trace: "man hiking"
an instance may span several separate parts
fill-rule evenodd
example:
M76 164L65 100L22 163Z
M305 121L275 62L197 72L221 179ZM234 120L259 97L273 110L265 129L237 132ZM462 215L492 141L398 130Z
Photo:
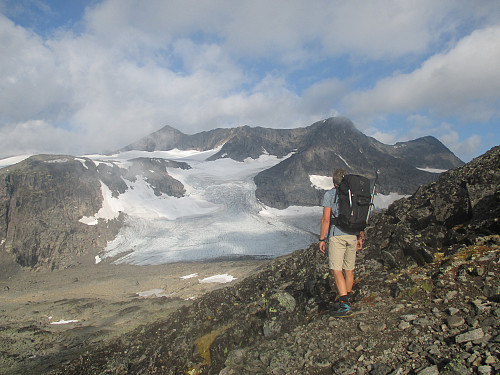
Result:
M330 312L332 316L342 317L352 315L352 310L350 306L349 296L351 293L354 281L354 272L356 255L357 251L362 249L363 235L363 231L343 229L339 228L339 220L336 219L339 213L339 187L346 173L345 169L336 169L333 176L333 181L334 187L326 192L323 199L323 214L321 222L321 229L319 243L319 248L322 253L325 253L326 247L326 242L328 239L329 265L330 271L334 278L339 297L339 307Z

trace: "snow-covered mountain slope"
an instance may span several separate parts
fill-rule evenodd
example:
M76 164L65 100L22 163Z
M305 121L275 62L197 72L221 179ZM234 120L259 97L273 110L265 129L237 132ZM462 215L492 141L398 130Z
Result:
M282 209L295 205L312 206L320 204L323 193L314 189L308 183L308 175L332 175L335 168L344 168L348 173L361 174L373 179L377 169L380 173L379 192L386 194L396 192L403 195L413 194L420 185L433 182L437 177L435 173L430 173L429 169L449 170L464 164L437 139L429 136L393 145L386 145L362 133L348 118L336 117L319 121L303 128L281 129L243 126L234 128L220 129L189 135L167 126L122 149L122 151L138 150L149 151L170 150L174 148L185 150L207 150L219 147L219 151L210 156L210 160L225 158L242 161L248 158L256 159L263 155L272 155L282 158L286 155L293 154L270 168L260 171L254 178L257 199L269 206Z
M127 191L113 198L109 189L103 189L104 196L103 209L96 213L96 218L111 219L117 216L119 210L127 215L123 226L115 240L109 243L99 258L117 257L116 261L137 264L156 264L179 261L204 260L225 257L240 257L245 256L270 257L282 255L307 246L317 238L317 229L321 212L321 207L289 208L286 212L266 208L255 199L255 185L252 180L255 174L278 163L280 159L273 156L264 156L239 162L229 159L206 161L207 157L219 151L217 149L204 152L175 150L163 152L151 152L131 151L109 156L94 155L89 157L96 163L105 162L126 168L128 160L143 157L159 159L164 158L190 164L190 169L167 168L168 174L183 183L186 191L183 197L177 198L165 195L157 196L150 185L139 176L135 182L127 182ZM87 217L81 221L92 225L93 219Z
M146 265L172 262L241 257L273 257L283 255L308 246L313 242L317 241L322 211L321 207L306 207L292 206L284 210L280 210L265 206L256 199L253 178L256 174L282 161L275 156L263 155L256 159L247 158L242 163L228 158L207 161L208 157L220 151L215 149L205 152L176 150L151 152L131 151L108 156L98 155L87 156L97 163L109 163L126 169L130 160L141 158L166 159L189 164L190 169L167 168L168 174L181 182L186 190L184 196L178 198L165 195L157 196L150 185L139 176L135 182L127 182L128 190L116 197L111 196L110 189L103 188L103 208L93 217L82 218L82 222L91 224L99 218L110 219L117 217L120 211L126 214L125 223L114 240L109 242L99 259L113 258L117 262ZM331 178L324 176L311 177L311 183L318 188L331 188ZM375 202L381 209L400 196L381 196ZM320 187L312 183L319 180L325 181Z

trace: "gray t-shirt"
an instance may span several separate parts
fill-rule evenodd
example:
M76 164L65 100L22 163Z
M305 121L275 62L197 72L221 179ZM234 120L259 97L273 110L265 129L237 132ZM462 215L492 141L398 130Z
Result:
M326 191L323 198L322 206L331 208L333 217L338 217L338 203L335 198L336 198L336 190L334 187L333 189ZM345 233L338 227L333 224L330 228L328 236L330 237L334 236L345 235L349 234L351 235L355 233Z

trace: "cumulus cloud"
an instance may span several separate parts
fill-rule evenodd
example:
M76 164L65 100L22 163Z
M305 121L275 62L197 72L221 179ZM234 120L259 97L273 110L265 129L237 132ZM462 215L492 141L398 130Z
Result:
M87 142L84 141L85 135L80 134L60 128L55 127L49 123L41 120L31 120L29 121L5 125L1 128L0 147L1 152L0 158L24 154L39 153L54 153L54 149L59 153L74 155L82 154L86 149L82 146Z
M305 0L249 1L139 0L103 0L90 3L76 27L69 25L41 34L19 25L0 13L0 76L0 139L4 141L23 134L25 147L36 152L37 138L40 151L66 152L68 142L75 142L73 148L94 152L119 148L168 124L190 133L218 127L244 125L278 127L304 126L339 112L362 124L381 139L394 141L411 133L376 129L377 120L394 113L408 115L420 113L429 118L451 116L463 120L485 121L498 116L499 62L499 9L489 1L420 1L409 5L396 0L359 1L319 0L312 5ZM357 87L367 87L366 78L374 72L379 75L371 89L352 91ZM0 0L0 11L14 18L8 11L14 3L9 0ZM294 80L304 72L312 74L297 85ZM383 73L400 66L405 68L389 76ZM44 18L55 13L53 9L44 9ZM469 148L477 144L478 138L470 139ZM472 30L464 39L462 32L466 29ZM450 136L448 142L461 143ZM445 121L433 119L432 124Z
M442 116L462 116L465 120L484 121L500 115L499 97L500 85L500 27L493 27L485 29L478 30L460 41L450 51L432 56L417 69L410 73L404 74L398 74L378 81L374 88L370 90L351 93L343 100L347 113L356 116L376 115L380 113L400 113L423 110Z

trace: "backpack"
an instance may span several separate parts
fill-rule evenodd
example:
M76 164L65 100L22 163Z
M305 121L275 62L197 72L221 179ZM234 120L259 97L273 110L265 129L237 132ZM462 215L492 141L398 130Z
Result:
M370 208L372 204L372 196L370 193L370 180L363 176L350 174L343 177L342 181L337 189L338 215L334 221L336 226L347 232L358 232L364 230L368 221Z

